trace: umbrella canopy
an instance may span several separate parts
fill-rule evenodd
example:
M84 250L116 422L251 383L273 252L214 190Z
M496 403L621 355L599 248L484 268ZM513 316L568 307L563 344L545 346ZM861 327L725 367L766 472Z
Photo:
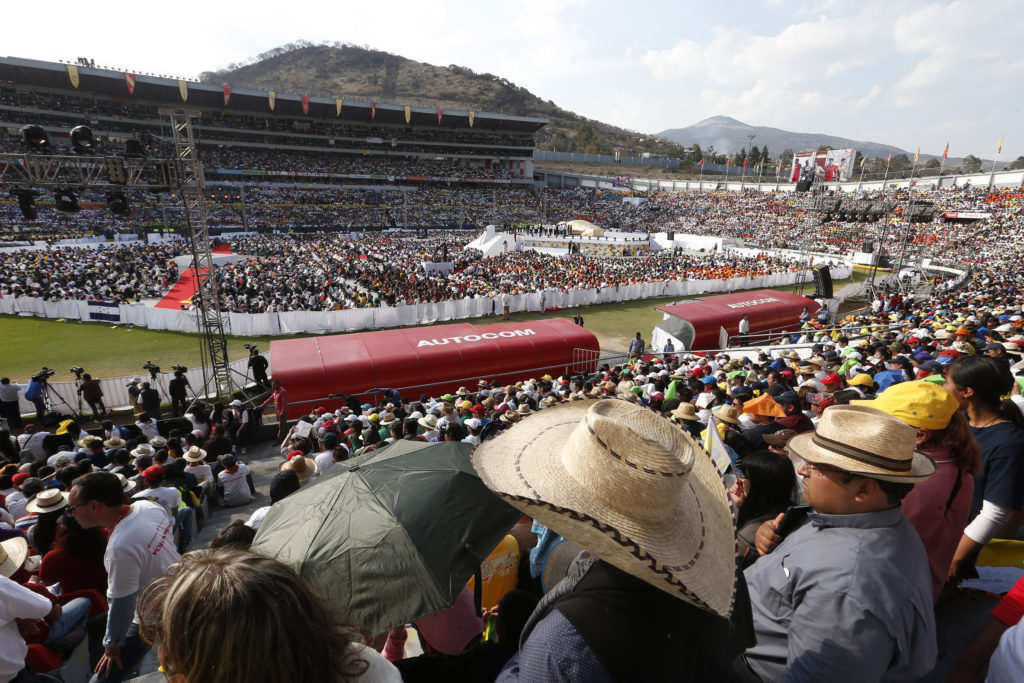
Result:
M347 621L365 629L371 636L451 606L468 579L511 528L521 514L489 490L481 481L469 461L473 446L459 442L429 443L403 440L368 454L332 466L319 480L274 505L261 525L251 550L292 566Z

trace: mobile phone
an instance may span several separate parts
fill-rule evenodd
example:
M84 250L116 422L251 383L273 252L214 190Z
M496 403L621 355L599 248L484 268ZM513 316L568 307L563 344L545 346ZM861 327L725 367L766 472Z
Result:
M795 505L789 507L780 523L776 532L777 535L784 538L801 524L812 507L808 505Z

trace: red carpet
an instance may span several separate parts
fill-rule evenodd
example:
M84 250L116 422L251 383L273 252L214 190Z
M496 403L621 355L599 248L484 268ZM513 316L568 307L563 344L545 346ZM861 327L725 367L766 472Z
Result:
M211 249L211 253L222 254L232 254L231 250L230 245L226 244L221 244Z
M195 269L190 268L180 275L179 280L169 291L162 300L155 305L156 308L180 309L182 305L187 303L194 295L197 289L197 285ZM207 269L203 268L200 272L205 273Z

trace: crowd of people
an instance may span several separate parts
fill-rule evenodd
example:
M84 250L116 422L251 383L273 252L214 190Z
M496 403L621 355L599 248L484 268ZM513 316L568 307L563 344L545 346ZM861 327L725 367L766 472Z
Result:
M327 642L301 662L323 680L630 680L883 680L916 680L930 673L940 657L935 607L954 597L992 539L1017 537L1024 507L1024 300L1016 273L983 266L961 286L925 297L889 298L828 328L794 322L793 332L812 345L805 353L771 347L698 357L641 343L630 362L506 383L486 379L442 395L405 396L394 390L316 408L286 429L288 394L278 382L266 403L280 416L279 471L271 484L271 505L221 530L209 549L189 552L191 526L204 500L226 506L249 504L253 490L246 459L246 435L259 418L238 401L193 410L188 423L168 433L106 424L95 435L66 420L49 440L36 430L1 434L0 531L6 554L3 576L25 619L41 619L39 630L13 629L26 642L2 673L17 674L30 644L60 650L62 638L96 628L103 647L92 654L101 680L112 680L154 641L165 669L190 681L216 680L203 671L212 656L246 680L274 680L281 666L218 648L235 631L217 624L258 618L299 628L245 632L247 648L307 652L310 626ZM365 456L400 441L467 443L482 482L524 514L485 563L483 607L497 614L497 643L488 638L468 587L451 609L414 621L424 654L406 658L406 628L362 635L289 568L248 549L275 503L317 484L349 458ZM1022 581L996 606L990 623L969 643L958 643L952 680L978 680L987 665L990 682L1016 681L1024 655ZM239 576L241 582L224 602L201 599L215 576ZM145 533L166 539L161 551L141 564L130 548ZM195 618L210 638L186 649L173 637ZM251 597L275 582L298 601L268 605ZM130 625L136 604L149 613L146 632Z

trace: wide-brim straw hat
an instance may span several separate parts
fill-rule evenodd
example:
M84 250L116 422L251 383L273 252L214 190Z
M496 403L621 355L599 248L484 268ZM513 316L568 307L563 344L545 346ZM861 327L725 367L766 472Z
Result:
M699 421L694 404L683 403L669 413L672 416L681 419L691 421Z
M424 417L417 420L418 424L428 430L432 430L437 428L438 418L430 413ZM448 415L447 411L445 415Z
M517 412L522 416L529 415L533 412L530 407L528 403L523 402L523 403L518 404L517 408Z
M26 506L26 511L31 513L42 514L57 511L67 506L68 494L62 492L56 489L50 488L39 492Z
M519 422L522 418L521 414L515 411L509 410L502 414L499 419L507 424L513 424Z
M92 442L97 441L103 442L103 438L89 434L87 434L84 438L80 439L77 443L78 446L84 448L88 448Z
M720 420L731 424L738 425L740 424L739 413L735 406L727 405L718 408L712 411L713 416Z
M111 449L122 448L127 445L127 442L123 439L117 436L112 436L111 438L103 442L104 447Z
M732 514L722 481L709 455L680 430L648 409L617 400L582 401L553 407L479 445L471 460L484 483L518 509L609 563L675 597L713 613L729 616L734 601L736 537Z
M854 474L886 481L912 483L926 479L935 473L935 464L930 457L916 450L916 430L890 414L866 405L833 405L824 411L816 431L799 434L788 442L789 449L810 463L829 465Z
M317 473L317 466L314 459L299 455L296 455L281 465L280 470L290 469L295 472L300 482L306 482Z
M183 459L191 463L204 461L207 456L207 452L197 446L192 446L187 449L183 455Z
M155 448L161 448L165 447L167 443L167 439L162 436L158 435L149 439L149 444Z
M130 452L131 455L137 458L137 457L147 455L151 456L155 454L155 449L147 443L145 443L138 446Z
M11 577L22 567L28 554L28 545L26 540L21 537L14 537L0 543L0 575L7 577Z
M123 492L129 492L136 488L137 482L124 476L123 474L119 473L113 473L119 480L121 484Z

